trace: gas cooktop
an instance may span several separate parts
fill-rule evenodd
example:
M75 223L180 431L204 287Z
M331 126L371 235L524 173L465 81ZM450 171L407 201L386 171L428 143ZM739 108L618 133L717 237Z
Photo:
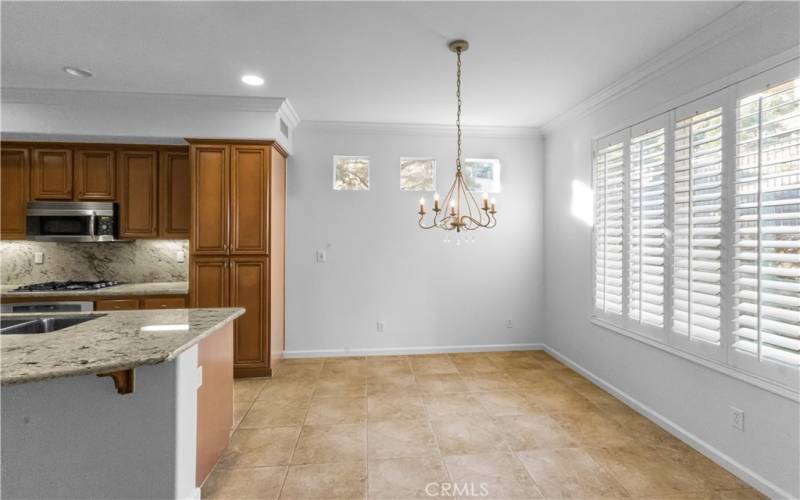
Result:
M12 291L16 292L47 291L78 291L91 290L105 288L121 284L121 282L115 281L102 280L98 281L54 281L20 286Z

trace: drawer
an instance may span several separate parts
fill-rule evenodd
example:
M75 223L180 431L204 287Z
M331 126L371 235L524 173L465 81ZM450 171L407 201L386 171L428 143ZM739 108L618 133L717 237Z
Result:
M104 299L95 301L95 310L101 311L118 310L134 310L139 309L139 299Z
M167 297L163 298L143 298L143 309L179 309L186 308L186 301L184 297Z

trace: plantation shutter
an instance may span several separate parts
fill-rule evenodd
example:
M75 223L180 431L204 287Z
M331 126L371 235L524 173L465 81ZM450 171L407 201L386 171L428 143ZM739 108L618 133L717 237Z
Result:
M733 347L735 351L749 354L759 361L766 360L794 366L800 365L800 86L797 80L792 80L743 97L737 100L737 117L734 270L734 316Z
M630 139L629 156L628 249L628 315L632 320L662 328L664 322L665 229L665 128L660 128L651 132L645 132Z
M606 145L600 142L595 153L594 170L595 211L594 222L595 248L594 276L595 288L595 308L601 311L618 315L622 314L623 292L623 265L625 197L624 162L624 142L616 142Z
M721 344L722 193L723 145L723 109L720 97L713 97L684 107L676 111L674 133L673 194L673 291L672 330L677 343L685 341L692 347L703 348L702 344L711 349Z

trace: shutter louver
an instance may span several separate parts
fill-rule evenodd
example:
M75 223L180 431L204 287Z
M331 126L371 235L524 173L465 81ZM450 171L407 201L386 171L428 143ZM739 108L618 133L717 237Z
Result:
M737 124L734 271L734 349L755 355L759 360L767 359L795 366L800 365L800 81L794 80L742 99L737 102Z
M614 314L622 314L623 268L623 233L625 200L624 163L624 143L617 143L597 151L595 158L595 218L594 222L595 240L595 307L599 310Z
M629 231L629 245L628 316L634 320L659 327L663 326L664 317L665 201L665 135L664 128L632 138L630 142L628 223Z
M686 337L691 341L702 341L720 345L721 281L722 121L722 108L718 107L677 122L674 131L675 152L673 186L674 190L673 271L673 332Z

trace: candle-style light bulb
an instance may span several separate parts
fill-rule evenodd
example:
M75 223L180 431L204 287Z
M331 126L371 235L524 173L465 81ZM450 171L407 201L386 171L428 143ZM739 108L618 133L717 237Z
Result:
M492 198L491 203L491 212L496 212L496 198Z
M440 198L438 193L437 191L434 195L434 210L437 211L439 210L440 206Z
M419 212L420 214L424 214L425 212L425 201L424 197L421 197L419 201Z
M488 210L489 208L489 202L488 197L489 199L488 193L484 192L482 197L483 201L483 208L484 210Z
M450 203L450 214L454 216L456 215L456 204L455 200L451 200Z

